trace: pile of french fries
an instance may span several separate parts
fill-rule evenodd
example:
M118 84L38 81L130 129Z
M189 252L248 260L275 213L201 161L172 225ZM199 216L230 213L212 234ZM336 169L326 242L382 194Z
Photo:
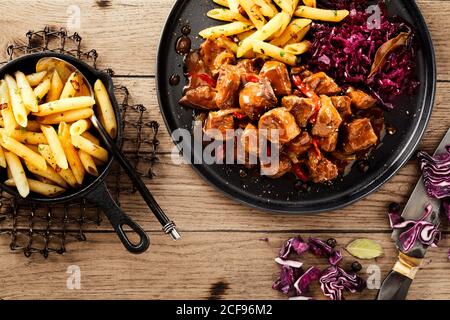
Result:
M81 188L87 174L96 177L100 174L98 168L106 164L109 158L108 152L101 146L99 139L89 132L92 125L90 119L94 113L94 106L97 105L97 115L112 138L117 136L117 123L109 95L103 83L99 80L94 84L95 100L91 95L90 91L83 78L78 72L69 72L64 63L56 64L50 58L47 64L44 60L36 66L36 73L26 75L19 70L13 75L7 75L0 82L0 104L1 110L0 127L0 166L7 170L8 178L4 185L16 188L21 196L25 198L32 192L48 197L55 197L64 193L70 188Z
M332 10L320 9L316 7L316 0L302 0L304 4L299 6L299 0L212 0L223 7L209 11L207 15L211 18L222 21L226 21L230 23L208 28L200 32L200 36L206 39L220 39L240 58L251 58L257 55L264 55L292 66L296 65L298 56L308 51L311 45L309 41L303 40L309 31L313 20L332 22L339 22L345 19L349 14L349 10ZM238 40L237 43L227 37L232 37Z

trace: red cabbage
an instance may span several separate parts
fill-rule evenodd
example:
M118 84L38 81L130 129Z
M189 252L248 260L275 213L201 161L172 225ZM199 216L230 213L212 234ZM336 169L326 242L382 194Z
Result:
M323 256L328 258L331 265L337 265L342 261L343 257L341 253L341 252L336 250L320 239L310 238L308 242L309 244L310 252L317 256Z
M392 101L402 93L413 94L419 85L416 75L416 55L414 45L414 34L411 27L404 21L399 18L389 18L383 2L380 2L381 15L380 28L372 28L368 23L371 14L366 12L366 1L359 1L355 4L351 1L322 1L322 7L350 9L350 15L341 24L332 24L317 22L312 24L311 32L312 48L306 56L306 63L309 69L315 72L324 71L342 85L351 85L366 88L387 108L393 108ZM401 32L406 32L410 34L410 38L406 46L390 54L385 63L374 76L368 79L378 49L389 40L396 36Z
M312 267L309 269L301 275L299 279L295 282L294 287L299 295L303 295L308 292L308 291L310 284L320 279L321 274L321 270L315 267Z
M293 267L283 265L281 271L279 279L273 284L272 288L281 292L287 295L294 289L294 284L300 275L301 270L296 268L291 268Z
M305 243L301 237L297 237L295 238L289 239L283 246L279 254L279 257L284 260L288 259L289 255L294 251L295 252L299 255L301 255L309 250L309 246L306 242Z
M321 285L321 289L326 296L333 300L344 300L343 293L346 290L352 293L359 292L363 291L366 287L366 282L362 278L357 275L353 273L347 273L341 268L337 266L331 266L321 276L319 281Z
M425 152L420 152L418 156L423 174L423 181L427 192L429 196L433 198L442 199L450 197L450 146L446 146L446 153L434 157Z
M278 264L282 266L288 266L294 268L301 268L303 265L303 263L297 261L289 260L284 260L280 258L276 258L275 261Z
M430 205L428 205L425 210L423 215L420 220L416 221L407 221L403 220L400 216L392 213L389 214L391 225L394 230L402 230L399 238L402 248L405 252L409 252L414 246L418 241L422 244L428 246L436 246L441 238L441 234L436 226L428 220L433 211L433 207Z

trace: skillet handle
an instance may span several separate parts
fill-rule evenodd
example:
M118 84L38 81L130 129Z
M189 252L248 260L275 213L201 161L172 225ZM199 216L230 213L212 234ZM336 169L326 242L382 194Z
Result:
M98 205L104 212L126 249L130 252L136 254L141 254L148 250L151 241L145 231L126 214L122 210L113 199L105 184L103 182L97 189L86 196L86 199ZM124 229L122 229L126 226L130 227L139 237L139 243L135 244L131 241L129 239Z

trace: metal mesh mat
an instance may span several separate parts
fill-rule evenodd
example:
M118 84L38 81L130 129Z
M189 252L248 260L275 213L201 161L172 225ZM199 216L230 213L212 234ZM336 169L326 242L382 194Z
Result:
M12 251L22 251L28 258L34 254L40 254L47 258L51 254L65 254L67 245L70 241L86 241L85 226L94 224L100 225L103 217L101 211L85 200L71 203L49 206L31 205L24 200L12 197L0 190L0 235L10 237L10 247ZM123 150L138 172L145 178L150 179L154 178L153 167L157 159L156 154L159 143L157 137L159 126L158 122L150 120L146 108L142 105L130 104L130 91L125 86L115 86L115 93L120 105L125 133L124 138ZM43 30L27 32L23 43L10 45L6 50L8 60L0 62L1 66L18 57L31 53L47 51L69 54L82 60L97 69L98 55L96 49L84 50L82 44L82 37L77 33L69 34L64 28L56 30L46 26ZM116 164L107 179L109 189L119 204L121 199L136 192L132 187L123 189L125 175ZM106 72L113 76L113 70L107 68Z

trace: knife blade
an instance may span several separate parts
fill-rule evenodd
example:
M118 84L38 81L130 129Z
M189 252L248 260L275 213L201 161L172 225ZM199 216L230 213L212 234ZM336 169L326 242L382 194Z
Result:
M407 252L404 251L399 239L402 230L394 230L392 237L400 253L399 260L383 283L378 294L377 300L405 300L416 273L419 269L422 260L427 253L428 247L417 241L414 247ZM402 218L406 221L415 221L420 220L423 216L425 208L430 204L432 207L432 213L427 220L437 226L440 224L440 215L441 201L428 197L423 181L421 177L402 212ZM444 152L446 146L450 144L450 129L449 129L440 144L435 153L436 155Z

